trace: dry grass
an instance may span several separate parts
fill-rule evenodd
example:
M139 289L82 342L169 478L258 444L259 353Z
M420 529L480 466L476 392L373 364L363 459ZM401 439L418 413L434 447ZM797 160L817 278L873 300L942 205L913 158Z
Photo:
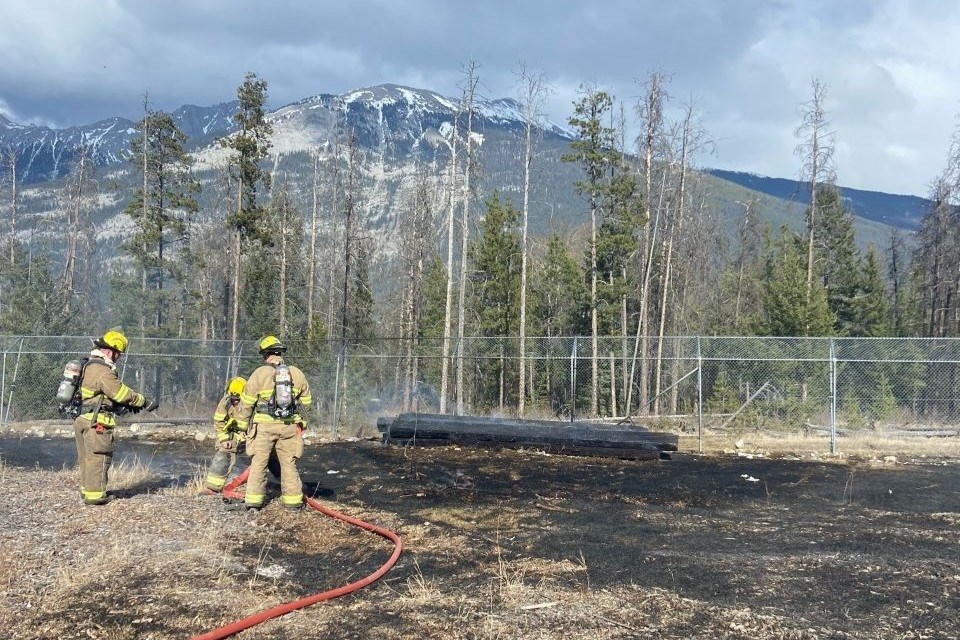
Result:
M142 460L137 456L132 456L111 465L109 472L109 484L112 489L128 489L147 482L155 478L156 474L151 468L151 460Z
M776 434L756 432L737 434L710 434L703 438L703 453L727 453L734 452L806 455L830 456L830 437L823 435L809 435L799 432ZM883 457L888 456L919 457L960 457L960 437L891 437L880 434L864 433L837 438L836 446L839 456ZM684 452L699 452L700 440L695 436L680 436L680 450Z
M206 476L207 470L206 466L196 465L195 464L192 477L185 484L164 488L162 492L169 495L184 497L201 495L205 493L205 488L204 481Z
M439 581L435 578L429 578L424 575L416 558L414 558L412 565L412 575L408 576L405 581L406 590L401 595L406 605L413 606L423 606L438 601L444 596L439 588Z

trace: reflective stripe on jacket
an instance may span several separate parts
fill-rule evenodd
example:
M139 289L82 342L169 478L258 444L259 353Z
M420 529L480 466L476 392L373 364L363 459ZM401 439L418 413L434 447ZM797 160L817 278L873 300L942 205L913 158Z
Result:
M106 426L115 426L115 409L119 406L142 407L146 404L146 398L122 382L117 375L114 367L101 358L91 357L84 371L80 386L82 405L85 410L81 412L81 417ZM94 415L99 407L99 415Z
M217 434L227 434L231 427L236 427L236 414L239 408L239 397L226 394L219 402L213 415L214 428Z

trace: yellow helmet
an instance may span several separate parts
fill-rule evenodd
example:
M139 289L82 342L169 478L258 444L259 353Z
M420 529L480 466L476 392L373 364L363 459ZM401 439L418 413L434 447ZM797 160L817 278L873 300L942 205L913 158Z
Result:
M258 344L259 352L261 355L272 354L279 354L285 351L286 348L277 337L271 335L263 338Z
M112 349L121 353L125 352L128 345L128 340L119 328L109 329L101 338L94 341L95 346Z
M246 379L242 377L233 377L229 382L227 388L227 392L232 395L238 395L242 392L245 387Z

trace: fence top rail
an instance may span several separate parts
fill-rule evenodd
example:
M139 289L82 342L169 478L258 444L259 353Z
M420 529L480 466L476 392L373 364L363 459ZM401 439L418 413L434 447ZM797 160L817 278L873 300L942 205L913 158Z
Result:
M715 341L800 342L819 343L832 341L836 343L851 342L857 343L880 342L960 343L960 337L878 337L802 336L712 335L683 335L663 335L663 340ZM131 340L156 341L172 341L216 343L256 343L258 338L246 338L235 340L224 338L169 337L135 335L128 332L127 337ZM54 339L58 340L81 339L89 340L98 337L100 333L84 334L22 334L0 333L0 339ZM559 336L527 335L526 340L551 340L555 341L574 340L582 341L592 339L590 335L563 335ZM498 335L496 336L464 336L465 340L491 340L518 339L519 335ZM598 340L633 341L637 339L635 335L608 335L598 335ZM409 341L410 337L384 335L373 339L383 341ZM419 337L417 341L442 341L443 337ZM317 342L340 342L342 338L321 338ZM302 338L286 337L287 342L309 342ZM648 340L658 340L658 335L647 335Z

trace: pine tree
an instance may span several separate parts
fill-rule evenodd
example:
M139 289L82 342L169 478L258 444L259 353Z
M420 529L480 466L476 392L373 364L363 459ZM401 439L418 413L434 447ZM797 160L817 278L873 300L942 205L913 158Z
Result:
M850 329L844 334L854 337L888 337L892 335L891 317L886 289L881 271L880 260L874 247L871 246L862 260L862 265L858 271L859 281L856 294L848 306L851 318Z
M1 246L4 258L13 257L12 261L0 260L0 289L3 293L3 303L0 307L0 334L25 336L38 335L60 336L77 334L77 328L69 326L76 313L67 311L61 303L60 293L54 283L53 266L46 255L38 254L30 258L19 242ZM22 408L29 408L31 418L38 417L56 418L56 404L52 402L50 382L52 373L61 369L67 357L47 353L34 353L16 360L16 379L30 384L16 384L16 403L7 398L9 418L16 420L23 418Z
M520 259L519 214L510 200L502 201L498 192L494 194L485 202L486 210L480 225L478 240L471 250L470 255L475 270L473 304L474 315L478 320L477 335L492 336L516 335L519 304L519 279Z
M598 305L601 311L597 316L600 334L609 335L625 332L620 315L621 303L625 300L630 284L627 279L627 265L639 247L636 231L643 223L643 213L636 195L636 179L621 166L611 181L607 195L608 204L602 211L602 217L597 236Z
M351 342L355 345L363 345L374 348L377 331L374 315L374 301L370 279L370 267L371 259L369 241L357 242L355 266L351 284L351 306L348 312Z
M899 230L894 229L890 235L890 242L887 254L888 258L887 275L891 314L891 327L892 335L900 337L910 336L916 318L916 308L908 306L908 301L910 296L909 287L910 280L907 262L907 254L903 238Z
M266 118L267 82L249 71L237 91L240 106L233 118L240 130L221 141L222 146L233 150L232 181L237 185L235 209L227 216L228 228L233 231L233 309L231 327L231 338L235 343L238 337L239 322L241 261L250 241L257 242L265 246L272 246L272 237L264 231L262 206L258 200L258 194L261 186L269 189L269 176L260 165L269 152L272 129Z
M859 262L855 242L852 213L843 202L839 189L832 185L821 185L817 192L817 210L819 219L815 250L815 267L827 292L828 305L836 318L835 331L837 335L852 335L858 332L856 314L853 308L861 284Z
M583 97L574 105L576 114L567 120L576 131L577 139L570 144L571 152L562 156L562 161L579 163L585 175L584 179L576 183L576 190L586 198L590 213L591 233L587 259L587 269L590 286L590 317L592 354L591 359L591 416L598 413L599 386L599 358L598 347L600 299L598 293L600 277L598 253L598 231L603 219L602 208L609 203L610 191L610 175L620 173L613 168L621 164L621 155L617 148L617 136L614 129L602 123L613 107L613 98L606 92L594 89L582 88Z
M518 329L521 256L520 215L509 200L503 202L497 192L486 201L486 211L480 225L479 238L470 250L470 260L474 267L472 309L477 321L476 334L481 336L502 337L516 335ZM516 373L508 369L514 361L506 358L505 347L502 340L499 352L495 354L495 364L482 372L483 400L502 409L517 392Z
M273 250L258 244L253 244L248 251L244 265L243 279L244 285L240 292L241 318L241 329L244 335L259 336L277 333L279 324L279 304L280 272L279 263Z
M440 256L434 256L428 263L424 272L423 291L424 306L421 313L420 336L436 340L435 344L439 347L439 341L443 338L444 330L445 304L445 297L447 277L446 267Z
M583 271L578 262L570 253L566 244L559 235L554 234L548 239L545 254L541 259L539 268L532 270L533 276L531 287L531 329L546 337L565 337L583 334L589 329L589 299ZM569 368L563 360L548 358L541 366L532 394L544 397L554 413L560 415L570 403L570 389Z
M192 217L200 209L195 196L199 191L199 182L189 174L194 160L183 150L187 137L178 127L170 114L158 111L149 111L137 126L140 135L131 141L132 164L141 174L142 186L135 190L124 212L135 222L137 231L124 247L133 257L141 272L141 299L137 301L137 308L143 316L141 326L150 328L150 335L169 336L176 334L176 327L166 326L166 314L177 294L176 285L182 285L185 275L173 249L187 245L187 230Z
M555 234L548 239L545 253L540 268L536 270L532 290L533 304L532 321L536 330L542 335L550 337L579 335L588 325L584 312L588 307L588 299L583 276L583 272L577 262L570 254L566 244L559 235Z
M822 336L831 334L835 319L827 303L826 289L816 280L808 295L804 257L801 252L798 237L787 229L783 229L773 251L768 259L763 294L763 312L754 331L760 335L781 336Z
M13 262L0 261L0 288L3 292L4 303L0 309L0 334L13 335L58 335L71 334L68 326L77 310L71 312L60 303L52 272L53 267L46 255L38 254L29 259L19 241L4 246L4 255L13 255Z

